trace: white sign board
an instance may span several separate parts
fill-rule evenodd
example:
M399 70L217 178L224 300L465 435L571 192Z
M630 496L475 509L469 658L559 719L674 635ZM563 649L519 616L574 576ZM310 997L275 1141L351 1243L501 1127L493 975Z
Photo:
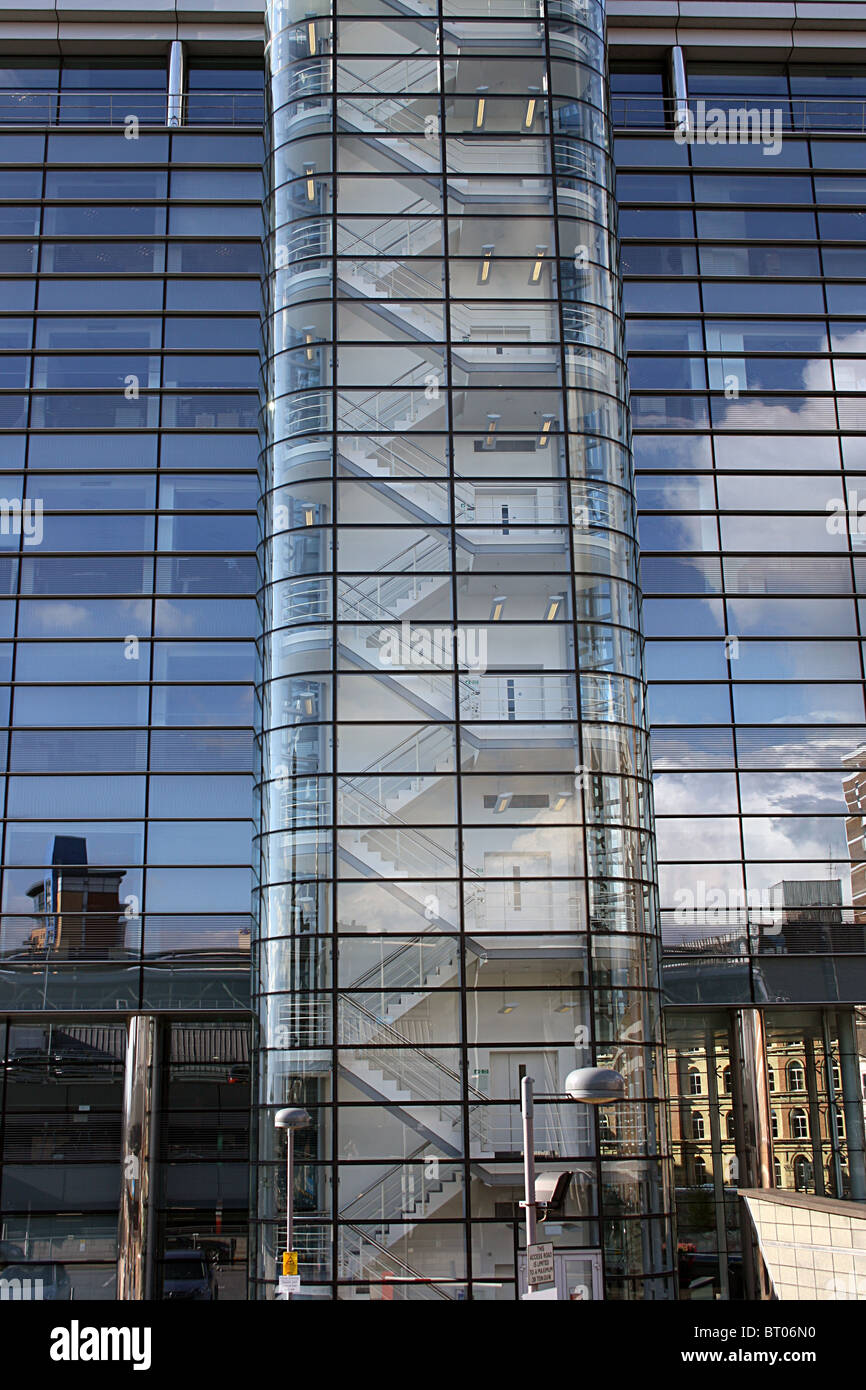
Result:
M299 1275L280 1275L278 1279L278 1287L280 1292L289 1293L296 1293L300 1291L301 1283L301 1279Z
M555 1282L554 1258L554 1248L552 1243L528 1246L528 1282L531 1287Z

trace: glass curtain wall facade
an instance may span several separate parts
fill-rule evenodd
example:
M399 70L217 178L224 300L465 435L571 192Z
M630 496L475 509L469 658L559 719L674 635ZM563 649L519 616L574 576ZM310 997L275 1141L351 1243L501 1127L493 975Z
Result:
M188 1026L153 1049L151 1085L154 1178L140 1239L152 1227L147 1271L141 1245L132 1263L158 1297L165 1250L201 1252L210 1238L224 1297L245 1294L251 843L261 251L262 148L260 130L167 131L164 64L37 64L11 61L2 78L17 102L0 101L1 490L4 825L0 971L2 1078L0 1085L0 1265L39 1267L61 1297L115 1297L122 1159L143 1156L124 1147L124 1075L130 1056L125 1018L132 1012L187 1018Z
M417 8L271 6L267 11L269 228L262 474L260 905L253 948L253 985L259 1026L254 1294L270 1297L285 1231L285 1147L272 1128L277 1107L303 1103L313 1120L296 1138L296 1241L306 1290L335 1298L514 1298L521 1187L519 1077L532 1074L541 1093L536 1142L543 1168L573 1175L551 1238L602 1273L609 1298L664 1298L672 1291L654 879L635 543L604 69L603 11L597 4L418 4ZM568 1071L593 1062L617 1067L627 1079L627 1100L596 1115L560 1099Z
M861 1009L866 979L862 868L861 768L864 747L862 493L865 417L861 349L866 320L862 221L866 198L861 68L685 62L690 110L701 100L725 113L743 105L778 113L783 140L771 158L760 143L677 144L664 66L656 63L614 65L612 81L621 129L616 148L646 635L663 936L668 1068L683 1297L708 1277L722 1297L755 1296L760 1284L737 1213L737 1186L776 1186L828 1196L864 1197Z

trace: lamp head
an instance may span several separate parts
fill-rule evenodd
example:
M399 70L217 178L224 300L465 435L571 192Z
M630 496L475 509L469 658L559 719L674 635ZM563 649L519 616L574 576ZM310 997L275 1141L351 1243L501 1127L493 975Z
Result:
M619 1073L611 1069L595 1067L574 1069L565 1079L565 1091L572 1099L592 1104L603 1104L610 1103L623 1099L625 1092L625 1081Z
M274 1118L275 1128L294 1130L305 1126L311 1123L311 1117L303 1107L288 1107L278 1111Z

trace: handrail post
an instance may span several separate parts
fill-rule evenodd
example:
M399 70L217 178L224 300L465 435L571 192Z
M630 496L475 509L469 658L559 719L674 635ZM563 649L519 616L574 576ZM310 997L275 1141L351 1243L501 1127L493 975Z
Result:
M521 1082L521 1102L523 1137L525 1199L520 1205L524 1208L526 1216L527 1280L530 1290L528 1255L530 1247L536 1245L537 1221L536 1187L535 1180L534 1102L534 1082L532 1077L524 1075Z

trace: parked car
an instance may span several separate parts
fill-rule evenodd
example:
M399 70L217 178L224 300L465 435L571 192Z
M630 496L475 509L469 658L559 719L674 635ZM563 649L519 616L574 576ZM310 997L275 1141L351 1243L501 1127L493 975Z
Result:
M214 1269L203 1250L168 1250L164 1255L163 1298L172 1300L181 1299L203 1301L217 1301L218 1289Z

